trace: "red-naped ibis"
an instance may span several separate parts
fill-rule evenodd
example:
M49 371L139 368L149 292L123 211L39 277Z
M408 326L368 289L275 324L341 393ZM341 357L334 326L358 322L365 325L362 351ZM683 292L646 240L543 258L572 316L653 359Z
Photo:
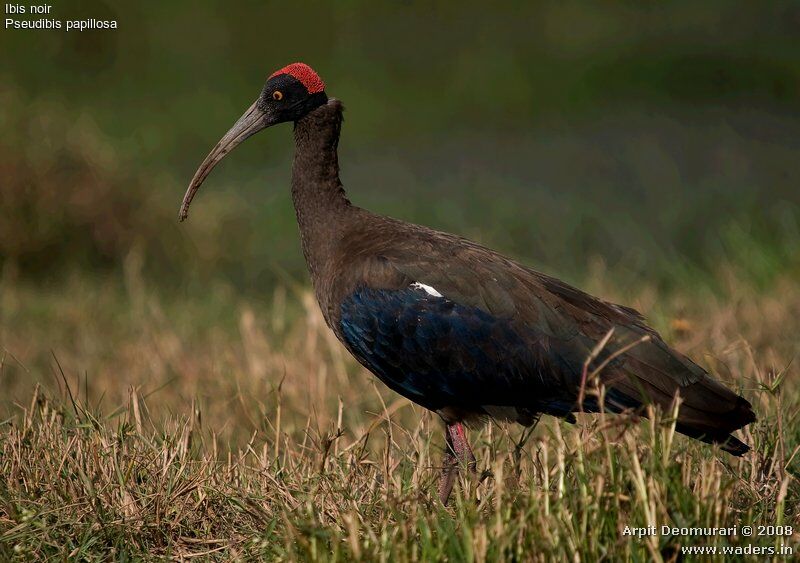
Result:
M342 122L343 103L326 95L323 81L309 66L295 62L270 75L257 99L207 156L190 182L179 216L185 220L193 195L217 163L243 141L260 130L282 122L294 122L295 151L291 188L304 254L318 302L328 325L357 360L393 390L439 415L445 423L447 444L438 493L446 504L460 465L475 471L475 460L462 424L492 418L531 426L541 413L574 420L573 412L642 412L647 403L670 409L677 395L680 399L676 430L740 456L750 448L730 434L756 420L750 403L714 379L707 371L667 345L636 310L601 300L464 238L375 214L349 203L340 180L337 148ZM605 394L586 393L587 373L598 371Z

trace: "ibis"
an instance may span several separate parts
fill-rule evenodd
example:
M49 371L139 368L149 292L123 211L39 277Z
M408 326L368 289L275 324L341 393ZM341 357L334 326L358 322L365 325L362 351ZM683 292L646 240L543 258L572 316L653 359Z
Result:
M255 101L208 154L189 183L178 218L186 219L192 198L214 167L239 144L259 131L284 122L293 122L295 150L292 168L291 192L303 250L314 291L325 321L349 352L390 389L440 416L444 423L446 443L439 484L439 497L446 504L459 471L475 472L476 462L464 428L489 419L531 426L543 414L575 421L574 412L638 413L647 417L649 404L664 410L677 409L676 431L740 456L750 448L731 434L755 420L751 404L686 356L670 347L635 309L602 300L465 238L370 212L350 203L342 186L337 150L343 119L343 102L327 96L322 78L305 63L293 63L270 75Z

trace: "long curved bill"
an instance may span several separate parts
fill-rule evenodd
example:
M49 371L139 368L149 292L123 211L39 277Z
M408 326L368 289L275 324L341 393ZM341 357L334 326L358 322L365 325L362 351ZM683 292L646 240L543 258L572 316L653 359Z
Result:
M239 119L234 125L222 138L211 151L197 170L189 185L184 197L179 213L179 222L187 218L190 204L196 193L206 178L217 164L238 145L251 136L272 124L267 113L257 107L256 101L250 107Z

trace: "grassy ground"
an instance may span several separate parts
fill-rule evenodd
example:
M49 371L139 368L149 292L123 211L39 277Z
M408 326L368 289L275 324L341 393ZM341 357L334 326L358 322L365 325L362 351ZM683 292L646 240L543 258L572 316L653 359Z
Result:
M435 483L443 440L439 420L390 392L349 358L324 325L311 295L303 289L280 289L267 301L241 301L225 286L209 287L205 295L165 298L152 291L129 263L124 282L68 278L51 287L22 283L7 274L0 288L0 382L4 391L0 429L0 559L119 559L156 558L365 560L568 560L673 559L682 546L798 546L799 533L748 537L625 536L624 527L789 525L800 531L800 490L797 480L800 439L796 355L800 330L800 289L789 279L757 291L729 276L720 275L720 293L659 295L652 289L622 299L600 273L585 283L592 291L638 306L676 344L754 402L760 420L742 434L754 451L740 460L674 433L667 414L655 421L633 421L617 417L582 417L577 425L544 420L529 437L519 429L492 425L470 433L481 468L492 472L480 485L464 482L447 508L437 503Z

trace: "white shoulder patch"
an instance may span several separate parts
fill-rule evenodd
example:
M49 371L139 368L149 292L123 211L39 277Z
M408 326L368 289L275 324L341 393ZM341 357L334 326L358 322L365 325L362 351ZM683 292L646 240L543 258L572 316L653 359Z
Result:
M418 282L414 282L409 286L416 289L421 289L430 295L436 297L443 297L443 295L437 291L434 287Z

